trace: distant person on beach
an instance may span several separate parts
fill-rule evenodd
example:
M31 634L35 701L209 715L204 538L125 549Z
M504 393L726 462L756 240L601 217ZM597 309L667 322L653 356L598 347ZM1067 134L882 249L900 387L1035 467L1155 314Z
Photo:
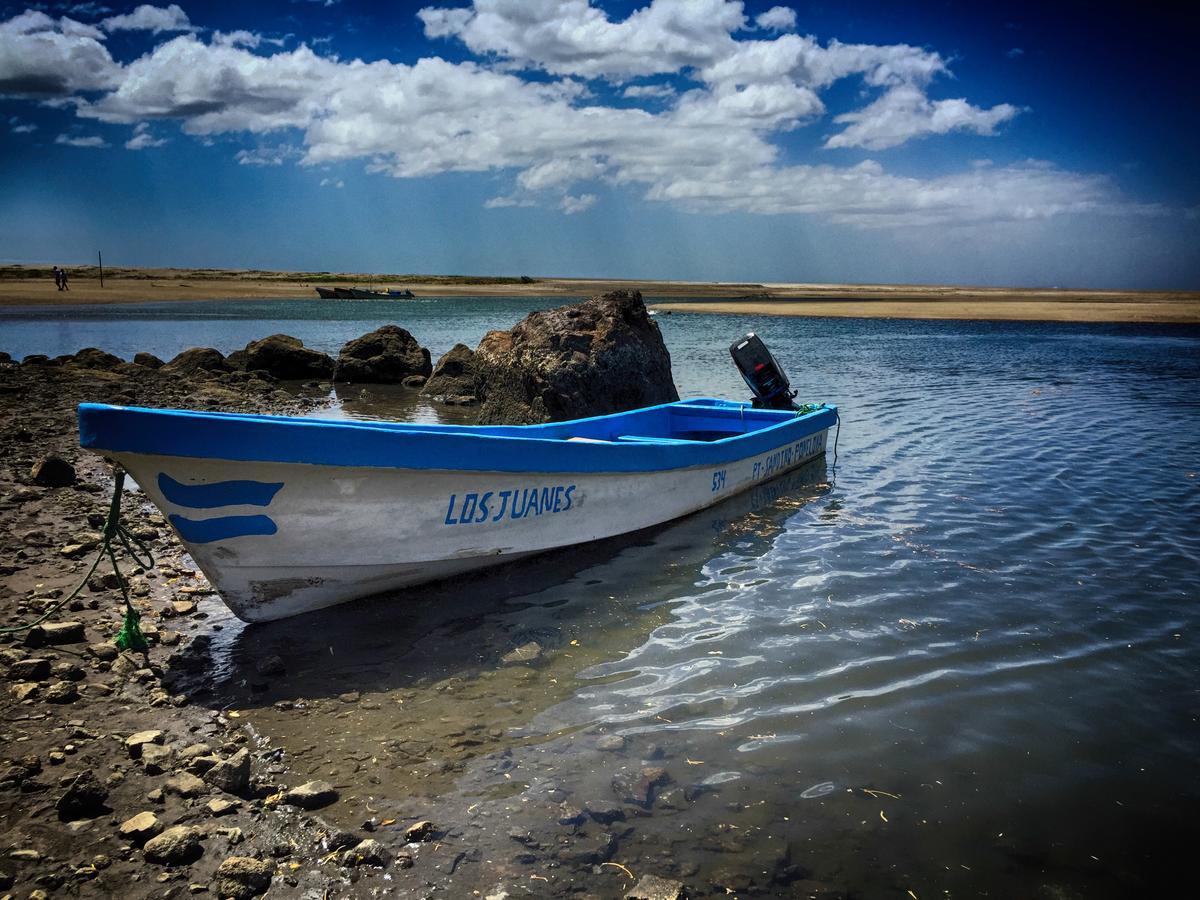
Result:
M66 269L61 269L60 272L61 285L60 289L63 290L69 291L68 280L68 275Z
M55 265L53 270L56 287L59 291L63 290L63 273L59 266Z

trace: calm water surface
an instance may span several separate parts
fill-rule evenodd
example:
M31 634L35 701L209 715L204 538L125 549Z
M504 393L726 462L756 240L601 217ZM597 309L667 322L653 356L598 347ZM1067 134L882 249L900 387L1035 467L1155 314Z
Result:
M784 895L820 881L863 897L1124 897L1156 895L1190 872L1200 794L1200 329L1152 327L733 318L679 314L659 317L682 396L744 394L724 348L748 328L763 334L805 399L837 402L843 417L836 468L832 458L662 530L497 572L456 586L423 589L267 627L241 628L228 619L212 645L224 680L211 699L236 705L301 770L328 776L343 788L346 820L428 812L477 853L454 871L450 891L568 883L586 869L588 890L617 897L628 884L621 871L559 856L558 868L519 862L509 829L554 830L562 807L613 804L613 780L648 763L668 770L651 815L626 819L611 859L633 871L679 876L699 895ZM198 343L229 351L278 330L325 350L394 318L436 354L519 319L531 301L462 299L411 304L225 303L86 310L84 317L0 312L0 350L62 354L90 344L128 357L140 349L167 356ZM341 397L341 414L438 416L410 394L367 389ZM284 656L288 678L257 685L251 662L269 652ZM499 657L531 639L544 649L536 665L503 666ZM600 750L602 736L624 735L623 750Z

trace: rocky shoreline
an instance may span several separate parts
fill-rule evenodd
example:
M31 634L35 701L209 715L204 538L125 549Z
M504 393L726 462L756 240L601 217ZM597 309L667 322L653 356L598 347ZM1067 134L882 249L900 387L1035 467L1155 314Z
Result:
M112 641L121 619L122 596L107 564L100 567L77 598L44 626L0 637L0 659L8 677L0 702L5 750L0 768L0 812L5 824L0 889L16 896L84 895L252 897L277 882L339 894L359 870L346 868L334 850L347 851L360 842L323 825L281 780L284 774L235 720L169 689L164 677L183 648L206 639L206 615L196 601L212 592L157 514L126 508L136 535L153 550L157 566L149 572L122 558L150 648L146 653L118 652ZM4 466L0 470L0 505L9 521L3 547L2 627L31 620L77 585L96 549L114 479L103 460L79 450L74 411L82 401L297 413L312 405L261 377L228 372L187 378L175 370L112 360L92 350L68 360L0 364Z

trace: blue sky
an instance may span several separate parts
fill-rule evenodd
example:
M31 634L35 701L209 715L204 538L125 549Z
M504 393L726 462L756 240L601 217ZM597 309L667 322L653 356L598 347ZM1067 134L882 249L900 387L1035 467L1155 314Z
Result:
M743 3L709 0L586 3L581 0L490 0L379 4L323 1L138 5L102 1L0 6L0 261L82 263L102 249L109 264L770 281L946 283L1129 288L1200 289L1200 84L1186 62L1198 36L1195 18L1085 4Z

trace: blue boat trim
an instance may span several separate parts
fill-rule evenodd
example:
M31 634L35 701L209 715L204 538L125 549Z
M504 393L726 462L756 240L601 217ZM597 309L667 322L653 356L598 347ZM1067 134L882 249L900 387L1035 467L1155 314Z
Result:
M83 447L109 453L132 453L197 459L310 464L328 466L500 472L647 472L726 464L772 450L835 426L837 410L829 405L808 413L755 409L748 404L718 399L695 399L609 415L540 425L465 426L353 421L156 409L89 404L79 406L80 443ZM642 436L642 441L616 440L628 436ZM704 440L688 440L693 435L706 435Z
M262 515L238 516L229 516L200 520L194 520L172 513L168 519L186 542L200 544L233 538L256 535L275 535L278 530L276 523L269 517Z
M209 509L236 505L269 506L277 492L285 485L282 481L273 483L248 480L238 480L189 485L177 481L165 473L160 473L157 480L159 489L168 501L177 506L194 509Z

